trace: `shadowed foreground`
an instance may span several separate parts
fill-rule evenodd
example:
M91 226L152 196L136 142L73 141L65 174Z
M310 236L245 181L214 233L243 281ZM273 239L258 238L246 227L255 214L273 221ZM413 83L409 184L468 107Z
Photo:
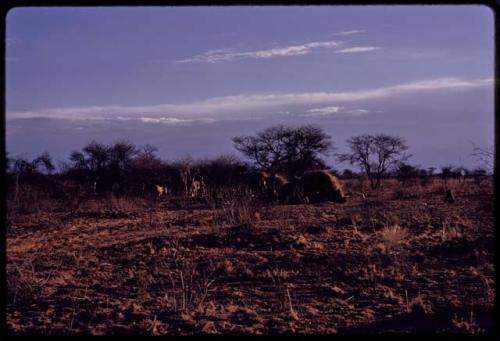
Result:
M345 204L328 203L255 207L245 204L245 200L231 200L216 208L198 198L167 198L157 203L137 200L113 199L91 200L74 209L61 205L47 211L9 217L7 232L7 321L9 329L16 333L63 334L184 334L217 333L233 334L308 333L448 332L473 333L488 331L493 327L492 310L494 298L493 229L491 183L482 188L465 185L458 189L454 204L443 203L443 191L436 187L396 188L387 184L381 193L372 192L365 198L353 192Z

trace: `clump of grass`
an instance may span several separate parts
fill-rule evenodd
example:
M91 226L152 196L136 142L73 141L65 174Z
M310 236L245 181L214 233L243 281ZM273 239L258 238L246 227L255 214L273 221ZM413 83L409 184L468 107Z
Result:
M162 300L162 304L171 308L176 312L186 312L196 310L201 310L213 283L217 280L214 275L216 269L211 263L207 264L198 264L186 260L182 260L178 264L176 268L168 273L170 287L166 292Z
M466 319L459 317L455 314L454 318L452 319L452 323L453 325L458 331L469 334L478 334L484 332L484 330L480 328L474 319L473 312L471 312L469 317L470 318Z
M52 272L45 276L38 271L37 270L35 264L34 259L27 259L21 264L12 263L8 265L7 270L8 273L7 278L7 301L14 304L19 300L33 297L40 293L44 286L51 277Z
M464 235L457 227L451 226L446 226L444 225L441 230L440 233L441 238L442 242L454 239L460 239L464 237Z
M382 230L378 232L380 241L384 246L385 250L389 251L397 248L407 243L409 235L407 229L403 228L398 224L396 224L389 226L385 226Z
M427 301L425 299L422 295L418 294L415 298L408 302L407 308L410 312L422 314L432 314L431 304Z
M243 188L238 188L240 189L226 190L219 193L221 202L220 210L216 220L223 226L250 225L256 220L256 213L258 213L259 203L257 199L252 192Z

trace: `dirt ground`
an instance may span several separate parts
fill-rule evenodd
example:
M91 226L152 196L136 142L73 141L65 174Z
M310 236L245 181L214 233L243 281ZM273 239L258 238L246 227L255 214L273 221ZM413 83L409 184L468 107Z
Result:
M253 206L242 200L230 200L217 207L200 198L169 197L155 203L146 200L107 198L89 200L76 207L60 204L49 210L7 217L7 324L10 331L19 334L257 334L303 333L307 334L413 332L481 333L490 331L493 325L494 285L494 235L492 189L491 183L477 185L471 182L456 187L455 203L444 203L444 194L441 184L426 187L385 184L381 191L362 193L347 189L350 198L343 204L333 203Z

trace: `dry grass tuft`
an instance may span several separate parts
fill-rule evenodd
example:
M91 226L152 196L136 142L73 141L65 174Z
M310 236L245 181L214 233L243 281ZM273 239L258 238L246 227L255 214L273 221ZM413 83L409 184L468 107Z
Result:
M459 331L463 333L470 334L478 334L484 332L484 330L478 326L479 325L475 322L473 313L471 311L470 315L471 316L467 319L466 319L459 317L455 314L454 318L452 319L452 323L455 328Z
M221 203L221 207L217 216L216 219L221 225L226 226L245 225L249 225L261 218L258 210L260 205L256 198L254 197L252 192L247 190L242 189L241 191L235 190L227 190L219 192Z
M407 229L403 228L399 224L395 224L390 226L385 226L382 230L378 232L378 238L384 249L388 252L392 250L397 249L402 246L408 243L409 234Z

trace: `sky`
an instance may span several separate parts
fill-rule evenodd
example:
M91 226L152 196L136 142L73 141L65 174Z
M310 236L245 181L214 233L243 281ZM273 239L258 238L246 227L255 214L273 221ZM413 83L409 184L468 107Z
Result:
M65 161L72 150L79 149L92 140L107 143L125 139L139 146L149 144L156 146L160 157L169 160L185 157L208 158L223 154L238 154L231 141L232 136L248 135L277 124L296 126L314 123L331 136L338 153L346 151L346 139L354 135L384 133L404 137L409 147L410 163L426 167L450 164L472 168L479 165L471 155L473 147L492 148L494 144L494 16L489 7L476 5L412 6L253 6L159 7L15 8L8 12L6 23L6 148L11 156L31 158L47 150L57 161ZM332 152L325 160L336 169L348 168L348 164L338 164Z

